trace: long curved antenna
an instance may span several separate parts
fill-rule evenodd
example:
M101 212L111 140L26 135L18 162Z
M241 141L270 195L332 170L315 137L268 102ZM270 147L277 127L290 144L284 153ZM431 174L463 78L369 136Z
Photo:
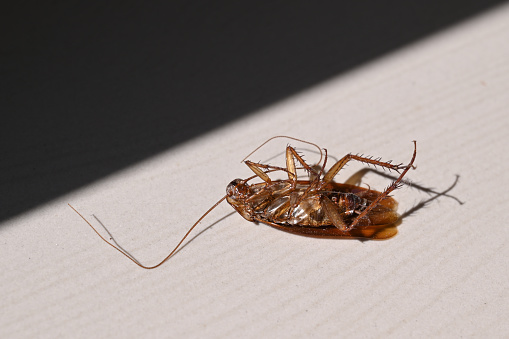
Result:
M285 138L293 140L311 145L315 147L319 150L320 154L320 159L317 164L320 164L322 160L323 156L322 149L317 145L311 142L310 142L300 139L288 136L275 136L270 138L264 142L254 150L250 153L242 160L241 159L241 163L243 162L266 144L272 140L278 138Z
M145 266L141 264L134 259L126 252L104 238L92 225L88 220L75 209L72 205L68 204L70 208L74 210L95 232L102 240L125 256L130 260L140 267L146 269L153 269L158 267L168 260L179 248L183 242L188 236L192 231L200 222L206 216L224 200L226 199L226 195L225 195L202 215L193 225L183 237L174 249L159 263L153 266Z

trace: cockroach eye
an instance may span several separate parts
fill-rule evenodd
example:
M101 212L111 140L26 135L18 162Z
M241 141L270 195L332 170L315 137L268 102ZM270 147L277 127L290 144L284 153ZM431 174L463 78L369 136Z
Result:
M242 182L242 179L233 179L228 185L226 189L226 192L228 196L230 196L232 195L235 188L238 184Z
M244 180L240 179L235 179L229 183L226 189L226 195L229 197L235 197L237 198L243 196L247 193L247 187L248 185L244 183Z

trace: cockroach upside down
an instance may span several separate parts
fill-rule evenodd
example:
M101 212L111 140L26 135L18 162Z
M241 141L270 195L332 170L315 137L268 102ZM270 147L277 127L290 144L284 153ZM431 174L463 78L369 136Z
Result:
M74 207L68 205L85 220L103 240L141 267L148 269L158 267L173 255L193 229L205 216L225 199L241 215L247 220L267 224L281 230L301 235L324 238L388 239L396 235L397 230L395 225L399 218L397 211L397 201L388 195L403 184L402 179L413 166L416 156L416 141L411 161L406 165L394 164L369 157L347 154L326 171L327 158L327 150L322 149L315 144L290 137L283 137L312 145L318 149L321 156L317 165L311 167L293 147L286 146L286 167L280 167L257 163L247 160L243 162L256 174L246 179L235 179L227 186L226 195L215 204L192 226L170 254L158 264L153 266L144 266L122 249L105 239ZM400 173L396 180L382 192L363 187L333 182L334 177L351 160L396 171ZM268 175L273 172L284 173L286 179L272 180ZM304 170L309 174L305 181L298 177L297 170ZM268 140L255 150L250 155L271 140L283 136L277 136ZM260 183L250 183L254 178L262 179Z
M395 165L375 159L349 154L340 159L326 173L327 152L323 163L318 170L308 165L292 146L286 146L286 168L282 168L245 161L246 165L264 182L249 185L248 180L236 179L227 186L227 200L246 220L264 223L285 231L302 235L320 237L386 239L394 236L397 232L395 225L400 216L396 213L397 203L389 194L400 186L404 176L413 165L416 154L416 144L414 141L414 152L409 165ZM336 183L332 180L350 159L400 172L400 176L387 188L382 192L352 185ZM289 179L272 181L266 173L270 171L285 171ZM309 173L309 180L298 180L296 162Z

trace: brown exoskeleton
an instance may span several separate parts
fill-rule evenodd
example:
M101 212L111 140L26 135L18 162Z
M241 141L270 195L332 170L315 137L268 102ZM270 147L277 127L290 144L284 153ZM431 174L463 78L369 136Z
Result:
M286 168L251 162L247 160L243 162L256 174L248 179L235 179L227 186L226 195L215 204L192 226L170 254L158 264L154 266L143 266L123 250L107 240L75 209L68 205L85 220L103 240L123 254L142 268L150 269L158 267L173 255L193 229L205 216L225 199L240 214L248 221L260 222L288 232L301 235L325 238L389 239L398 233L395 225L400 216L396 213L397 203L389 194L402 185L402 179L413 165L416 155L416 144L414 140L414 153L408 165L396 165L367 157L349 154L338 161L326 172L327 152L324 148L325 155L323 164L312 167L308 165L292 146L286 146ZM352 159L360 162L401 172L398 178L382 192L347 184L334 183L333 179L337 174ZM272 180L267 173L281 171L287 174L288 179ZM297 169L305 169L309 174L308 180L298 180ZM322 151L316 144L289 137L284 137L316 146L322 155ZM261 183L248 184L254 178L262 179ZM267 140L263 145L278 136Z
M323 164L318 171L307 164L292 146L286 146L286 168L282 168L245 161L246 165L264 182L250 185L247 180L236 179L227 186L227 200L246 220L261 222L285 231L302 235L323 237L386 239L398 233L394 224L400 216L396 213L397 202L387 195L399 187L404 176L413 165L416 154L416 145L414 141L414 153L409 165L395 165L375 159L349 154L338 161L324 174L327 157L327 152ZM333 179L349 160L353 160L398 171L403 170L400 175L383 193L361 187L333 182ZM285 171L289 179L272 181L265 171ZM296 161L310 174L310 180L297 180Z

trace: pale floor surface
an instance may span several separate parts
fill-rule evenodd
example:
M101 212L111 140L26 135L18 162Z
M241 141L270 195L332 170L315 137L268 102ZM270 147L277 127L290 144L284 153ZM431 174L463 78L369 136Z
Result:
M504 6L297 95L241 120L14 218L0 227L3 250L0 302L5 310L0 320L0 337L86 337L296 337L409 337L509 337L508 211L508 193L509 63L509 6ZM410 181L444 195L426 193L416 187L405 187L394 193L401 213L417 208L404 218L396 238L380 242L312 239L291 235L245 221L226 204L222 204L200 224L191 242L158 270L142 270L103 243L66 204L70 202L97 226L99 219L123 247L145 264L153 264L166 255L190 226L207 208L220 198L231 179L252 175L240 160L262 142L273 135L289 135L312 141L327 149L336 158L350 152L368 154L407 163L412 153L412 140L418 140L417 170L408 173ZM282 165L285 139L268 144L250 159ZM373 188L383 189L390 181L370 171L362 179ZM353 163L336 179L341 182L364 166ZM316 157L307 146L302 148L310 162Z

